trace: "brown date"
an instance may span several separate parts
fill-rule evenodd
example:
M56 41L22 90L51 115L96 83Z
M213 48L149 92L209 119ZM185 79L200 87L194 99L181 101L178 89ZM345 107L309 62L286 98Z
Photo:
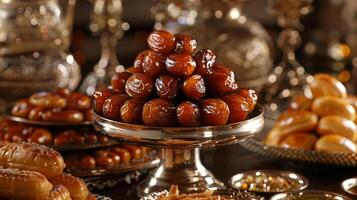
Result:
M183 77L187 77L191 75L194 71L196 67L196 64L191 55L185 54L171 54L166 58L165 63L167 71L172 74L176 76Z
M228 122L229 123L239 122L240 121L245 120L250 112L250 106L246 98L241 95L242 94L235 93L223 97L223 99L227 104L229 108L230 112Z
M71 91L69 89L65 88L58 88L55 93L64 98L67 98L71 93Z
M251 89L244 88L240 89L239 88L238 92L241 96L245 97L249 105L249 113L253 111L257 103L258 99L258 97L255 91L256 90Z
M192 54L195 51L197 47L197 43L195 39L193 39L190 35L181 33L173 35L175 36L176 43L175 52L176 53Z
M86 155L88 156L85 156L81 159L80 164L80 168L83 169L94 169L96 166L96 162L94 158L95 157L90 156ZM67 165L67 162L66 163Z
M121 159L120 155L114 152L108 151L107 156L112 159L113 159L114 165L119 165L121 161Z
M208 74L205 78L205 82L210 95L213 96L222 96L233 92L237 90L238 89L238 85L235 80L234 73L234 72L220 65L215 65L213 69L213 73L212 74Z
M111 81L111 85L113 89L121 94L125 94L125 85L127 80L131 75L131 73L127 72L119 72L121 73L117 73L112 77Z
M97 91L93 94L94 98L94 109L96 113L101 114L102 114L103 110L103 105L106 99L111 95L113 95L113 92L111 90L105 89L107 90Z
M22 135L23 129L26 127L23 125L18 124L18 125L8 127L8 130L4 133L3 138L4 140L9 141L11 142L13 138L20 139L21 139L22 142Z
M122 121L126 123L140 123L142 120L142 114L143 106L144 102L139 100L133 99L127 99L120 109L120 113Z
M147 50L146 50L142 52L137 55L133 65L133 67L128 68L127 71L131 73L144 73L142 65L143 62L147 53Z
M48 130L41 128L35 128L32 133L27 139L27 142L32 142L40 144L46 144L44 145L52 144L52 135Z
M84 144L85 139L84 138L82 135L73 130L69 130L60 133L55 136L54 141L54 145L58 145L75 144Z
M131 156L130 152L126 149L119 147L115 147L111 150L116 153L120 156L121 160L121 163L128 164L129 164L131 160Z
M137 57L135 61L135 66L138 66L139 69L140 67L144 73L149 75L154 78L156 77L163 72L164 72L165 68L165 57L160 53L150 50L146 50L140 54L142 54L142 55Z
M147 41L148 46L154 51L155 51L167 54L173 51L176 45L175 39L174 35L166 31L162 30L158 30L154 31L148 36Z
M186 127L192 127L199 126L200 124L200 111L198 106L191 102L187 101L182 103L177 106L177 117L180 125Z
M120 110L125 101L129 98L127 95L121 94L116 94L118 95L113 95L106 99L103 106L103 116L109 119L120 121L121 121Z
M204 125L209 126L217 126L224 125L227 123L229 116L230 111L228 106L223 100L219 99L204 99L201 103L200 110L201 120Z
M94 133L88 133L90 134L86 134L84 138L85 138L85 143L87 143L94 144L98 142L98 138L96 134Z
M114 160L111 158L107 156L96 156L96 165L99 167L108 169L109 168L113 168L114 166Z
M91 106L91 101L89 96L76 92L75 92L71 94L67 97L67 103L65 108L68 109L81 110L85 110L90 108Z
M109 141L108 137L101 135L98 136L98 141L101 143L105 143Z
M206 49L202 49L193 56L195 57L193 57L196 63L196 69L195 73L199 74L202 76L206 76L207 74L211 74L213 71L213 67L215 63L216 59L216 56L214 52L210 50Z
M82 122L84 118L83 113L79 112L81 111L73 110L48 110L44 112L42 116L43 121L60 122L62 122L73 123L73 124Z
M26 118L28 118L28 116L30 112L33 107L30 103L28 99L22 99L17 101L11 111L11 114L17 117Z
M190 99L198 101L202 99L205 96L206 92L205 82L202 76L197 74L187 77L183 84L182 90L186 97L187 97Z
M142 158L142 151L141 147L130 145L123 145L122 147L126 149L130 152L131 156L132 159L136 159L137 160Z
M145 74L141 74L135 73L137 74L134 74L127 80L125 88L127 94L133 98L140 99L145 99L150 96L154 88L154 82L150 76Z
M168 101L163 99L158 98L149 101L145 103L143 107L142 118L144 124L151 126L163 126L161 127L175 126L177 123L176 108L174 104Z
M125 70L127 72L132 73L130 74L137 73L144 73L142 68L137 68L133 66L134 67L130 67Z
M88 110L84 110L83 113L84 117L84 121L92 121L93 119L93 110L91 109L86 109Z
M159 96L160 97L164 99L171 100L177 97L179 86L179 82L177 78L173 76L169 75L162 75L158 77L155 82L155 87L156 91Z
M40 121L42 120L42 116L44 112L44 108L40 107L34 107L36 108L32 108L28 116L29 119L32 120L36 121Z
M41 107L46 108L64 108L66 105L66 99L57 94L50 93L44 92L39 92L41 93L36 93L30 96L29 100L32 105Z

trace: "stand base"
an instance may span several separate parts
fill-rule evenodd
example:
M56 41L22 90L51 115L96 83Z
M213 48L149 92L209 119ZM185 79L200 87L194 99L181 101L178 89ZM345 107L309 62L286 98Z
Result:
M199 153L199 149L189 150L182 150L164 149L161 151L162 155L162 162L161 166L160 166L149 173L145 180L140 183L137 188L137 195L141 197L148 194L165 190L169 190L171 185L178 185L180 191L184 193L195 192L202 192L208 190L226 189L223 183L215 178L210 171L207 170L202 164L200 160Z

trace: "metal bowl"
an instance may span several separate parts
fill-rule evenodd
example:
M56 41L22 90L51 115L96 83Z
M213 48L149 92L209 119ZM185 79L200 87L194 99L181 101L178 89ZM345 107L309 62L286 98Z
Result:
M95 194L93 195L95 196L97 200L113 200L111 198L99 195Z
M273 196L270 200L352 200L350 198L340 194L326 191L314 190L307 190L303 191L290 193L281 193Z
M275 190L273 191L269 190L269 185L266 185L266 190L251 190L247 189L248 191L257 193L258 194L267 197L269 197L275 194L283 192L294 192L303 190L307 188L309 184L309 181L304 176L291 172L287 171L275 170L257 170L253 171L248 171L237 174L230 178L229 182L230 186L236 189L244 190L245 188L241 185L244 180L249 176L259 176L262 174L273 177L279 177L293 181L296 183L296 187L285 190Z
M263 108L258 105L253 112L249 115L247 120L222 126L185 127L155 127L140 125L129 124L110 120L96 114L93 115L95 129L117 140L142 145L161 147L180 148L210 147L224 144L235 143L251 137L263 129L264 121Z
M346 192L353 195L357 195L357 181L357 177L353 177L355 178L350 178L343 181L341 184L342 189ZM356 190L356 191L351 191L351 188L354 188L355 186Z

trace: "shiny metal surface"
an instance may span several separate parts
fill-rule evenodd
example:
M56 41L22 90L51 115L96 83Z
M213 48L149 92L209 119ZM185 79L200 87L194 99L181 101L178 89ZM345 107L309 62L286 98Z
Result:
M140 145L145 145L158 147L177 148L184 148L209 147L226 144L236 143L251 137L262 130L264 123L263 108L258 105L253 112L252 112L247 120L222 126L207 126L190 128L192 127L152 127L141 125L128 124L107 119L96 114L94 114L93 119L94 119L93 123L96 129L106 135L118 140L133 143Z
M111 198L99 195L95 195L97 194L93 195L95 196L97 200L113 200Z
M299 192L291 193L283 193L272 196L270 200L293 200L302 199L321 200L352 200L350 198L340 194L327 191L313 190L308 190Z
M341 188L346 192L353 195L357 195L357 193L356 189L354 190L356 191L351 191L352 188L356 188L357 188L357 177L353 177L355 178L351 178L344 180L341 184Z
M250 115L247 120L222 126L191 127L152 127L140 125L128 124L109 120L94 113L93 120L94 126L98 131L119 141L123 141L139 145L153 146L163 148L160 150L162 162L160 166L149 173L145 180L137 187L137 193L139 197L154 192L165 190L174 184L178 185L181 191L187 192L224 189L225 187L223 183L215 178L202 164L200 158L198 148L211 147L219 145L225 145L239 142L260 132L263 128L264 122L263 108L258 105Z
M37 121L31 120L24 118L14 116L11 114L11 110L13 105L9 105L5 110L4 117L12 121L28 124L34 125L45 126L69 126L73 125L78 126L85 126L92 125L92 121L86 121L79 123L75 123L59 122L41 121Z
M201 192L207 190L207 189L212 190L225 189L224 183L216 179L211 172L206 169L202 164L200 158L199 150L197 148L192 150L172 149L162 149L161 152L162 164L157 168L149 172L149 175L141 182L137 188L137 193L139 197L149 194L153 192L160 191L170 188L171 185L178 185L181 191L185 193L194 192L198 191Z
M295 188L291 188L290 190L280 191L266 191L250 190L251 192L255 192L262 195L263 196L267 196L283 192L294 192L303 190L307 188L309 184L309 181L304 176L294 173L295 172L276 170L256 170L252 171L246 171L233 176L228 182L230 186L236 189L243 189L241 185L240 186L241 181L243 181L249 176L259 176L262 174L273 177L277 177L278 176L295 182L298 186ZM267 190L271 187L267 184L265 186Z
M231 188L227 190L219 190L214 192L214 195L219 195L222 197L223 197L235 200L263 200L264 198L258 196L252 193L246 192L248 191L244 191L236 190ZM167 192L169 191L165 190L164 191L152 193L141 198L140 200L155 200L161 195L165 195L169 193Z
M157 158L153 158L146 161L140 161L133 163L129 165L122 165L114 168L108 169L102 169L82 170L80 169L76 170L66 169L66 172L70 173L75 176L82 177L90 177L107 175L112 174L120 174L138 170L146 169L150 169L155 167L159 165L161 160Z

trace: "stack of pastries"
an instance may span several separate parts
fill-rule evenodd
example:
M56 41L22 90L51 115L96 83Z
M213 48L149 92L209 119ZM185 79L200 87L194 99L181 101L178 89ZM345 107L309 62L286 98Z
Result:
M0 143L0 199L29 200L92 200L97 199L92 195L89 192L84 181L69 174L63 173L65 166L62 156L57 152L45 146L33 143Z
M91 102L90 97L80 93L76 92L71 92L67 89L61 88L54 92L41 92L33 94L29 98L25 99L21 99L16 102L11 111L11 114L14 116L31 120L36 121L59 122L74 124L92 120L92 115Z
M347 94L345 86L337 79L327 74L316 74L308 85L304 95L299 95L294 97L289 104L288 109L282 112L271 131L268 134L265 140L266 144L276 146L291 148L295 148L325 152L340 153L357 153L357 118L356 114L357 108L357 97Z
M128 68L125 72L117 73L112 79L110 89L94 92L94 109L96 113L109 119L129 123L163 127L174 126L192 127L199 126L218 126L241 121L246 119L249 113L253 111L256 104L257 98L254 90L248 89L238 89L238 84L235 79L235 75L232 70L216 62L216 56L213 51L206 49L196 51L197 43L190 35L180 33L175 35L163 30L151 32L147 39L149 49L142 52L137 56L133 67Z

